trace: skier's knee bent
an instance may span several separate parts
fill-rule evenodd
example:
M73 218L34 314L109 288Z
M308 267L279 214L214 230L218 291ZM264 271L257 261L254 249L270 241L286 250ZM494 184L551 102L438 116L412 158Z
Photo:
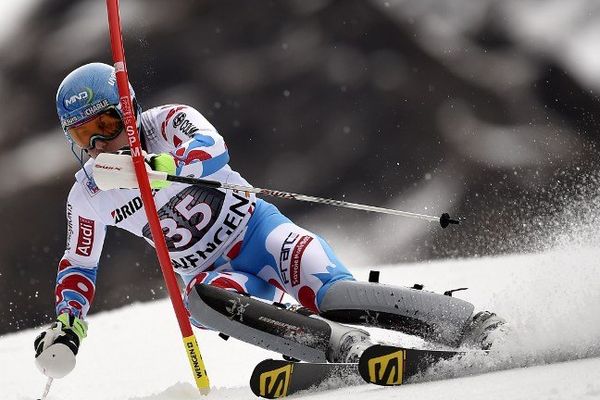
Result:
M210 326L194 317L190 310L189 295L193 292L196 285L210 285L238 293L243 295L247 294L243 286L239 284L236 280L232 278L230 274L224 273L206 272L202 272L197 275L187 284L184 299L184 303L190 315L189 318L191 324L196 327L202 329L212 329Z
M283 251L278 263L282 282L287 293L294 297L298 302L315 313L320 313L320 305L329 289L338 282L355 280L352 274L338 258L326 241L317 235L296 227L292 224L285 224L280 227L284 234L279 234L283 237L296 236L295 242L289 246L295 246L288 256ZM292 233L286 236L290 229Z
M185 302L187 307L189 308L188 296L193 290L196 285L208 285L245 295L249 295L269 301L281 301L283 293L280 289L260 278L252 274L246 272L230 270L221 270L217 271L204 271L191 278L183 280L187 281ZM192 316L190 320L195 327L206 328L205 324Z
M345 274L340 274L332 276L329 280L324 282L322 286L316 291L316 295L309 287L301 288L298 292L298 297L297 299L300 304L310 310L314 313L319 314L321 311L321 305L327 293L332 286L339 282L354 282L355 278L349 273Z

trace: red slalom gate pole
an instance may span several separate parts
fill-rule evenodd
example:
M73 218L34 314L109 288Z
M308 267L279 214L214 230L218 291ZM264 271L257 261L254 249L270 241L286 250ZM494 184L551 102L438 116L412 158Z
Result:
M164 279L181 331L185 348L197 387L202 394L208 394L210 387L209 381L205 366L182 299L179 287L176 280L166 243L158 217L145 165L136 120L129 89L129 81L126 67L119 10L119 0L106 0L111 46L124 124L128 136L133 162L141 196Z

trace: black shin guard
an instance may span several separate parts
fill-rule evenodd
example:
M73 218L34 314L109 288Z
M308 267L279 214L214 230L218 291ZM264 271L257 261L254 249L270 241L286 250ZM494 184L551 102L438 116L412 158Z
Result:
M465 327L473 312L473 305L463 300L448 296L422 290L371 283L352 281L339 281L331 286L320 304L321 316L328 319L339 322L392 329L409 334L420 336L427 340L453 346L459 345Z
M349 332L364 332L329 321L315 315L308 316L288 310L233 292L203 284L197 284L188 296L189 310L194 319L209 328L243 341L296 359L313 362L337 361L340 357L339 351L342 338Z

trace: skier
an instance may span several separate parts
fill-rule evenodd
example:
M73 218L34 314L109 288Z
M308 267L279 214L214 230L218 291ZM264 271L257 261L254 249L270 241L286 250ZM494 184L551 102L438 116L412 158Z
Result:
M362 351L372 344L366 331L340 323L384 327L422 336L431 341L453 346L468 344L487 349L491 344L489 333L505 322L490 311L473 314L474 306L463 300L422 290L356 281L323 238L294 224L274 206L252 194L169 182L153 182L153 194L173 266L185 284L185 303L195 326L211 329L299 360L326 362L349 362L357 360ZM58 266L55 294L56 321L34 340L36 363L45 374L52 377L64 377L74 366L74 358L87 331L86 317L94 299L96 277L107 225L119 227L145 239L152 245L150 232L138 190L120 189L101 191L95 184L92 169L94 158L101 153L127 150L128 140L123 124L114 68L103 63L90 63L75 69L60 84L56 98L57 111L64 133L81 165L66 203L67 235L66 250ZM207 177L213 180L248 185L245 179L230 167L228 151L222 136L196 109L185 105L166 105L142 111L129 85L147 165L154 170L182 176ZM288 306L280 304L284 293L291 294L301 305ZM84 152L90 158L84 163Z

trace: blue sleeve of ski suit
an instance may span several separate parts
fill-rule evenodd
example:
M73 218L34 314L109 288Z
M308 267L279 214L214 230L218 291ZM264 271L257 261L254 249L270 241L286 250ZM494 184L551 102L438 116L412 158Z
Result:
M176 167L176 174L180 176L186 174L188 167L193 165L193 171L197 177L205 177L213 174L227 165L230 159L228 151L223 138L216 132L212 134L198 133L192 139L181 146L174 152ZM198 166L202 170L198 176Z

